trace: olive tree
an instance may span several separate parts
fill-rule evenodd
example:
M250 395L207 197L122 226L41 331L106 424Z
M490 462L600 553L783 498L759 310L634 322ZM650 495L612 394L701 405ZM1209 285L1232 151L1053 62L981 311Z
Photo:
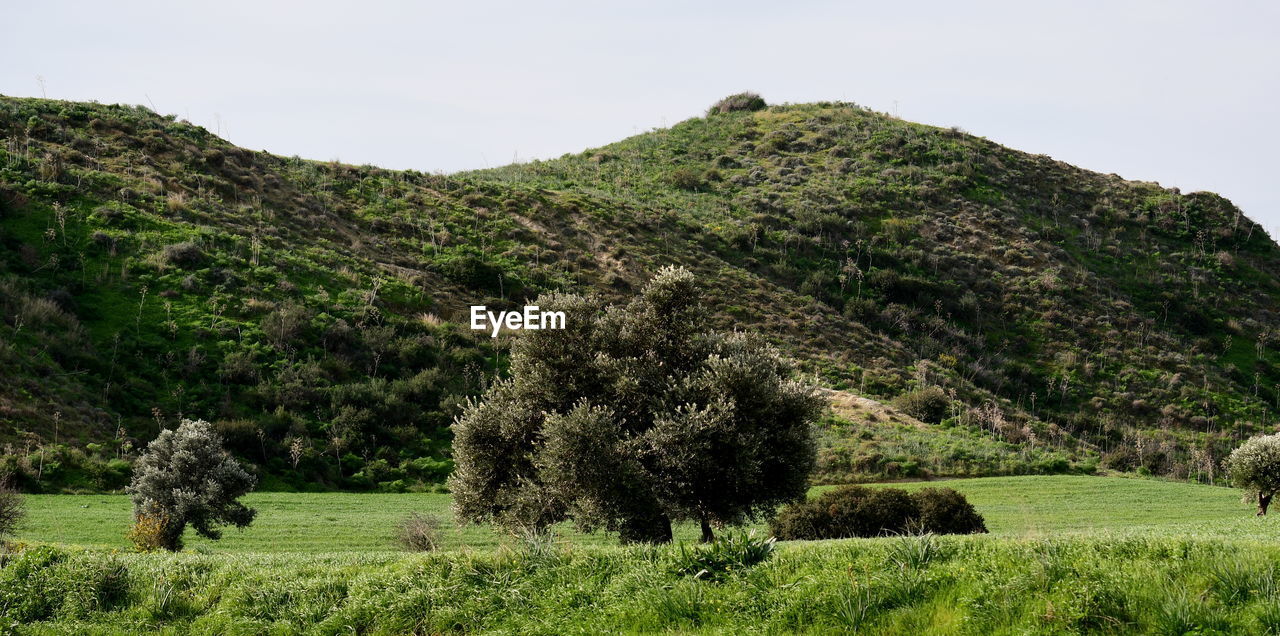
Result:
M1280 433L1253 437L1234 450L1224 462L1224 466L1233 484L1246 491L1246 500L1257 503L1257 516L1265 515L1272 498L1280 488Z
M618 533L623 542L670 542L672 521L697 520L704 540L712 540L714 526L740 523L773 512L778 504L804 497L815 454L811 425L824 406L808 387L790 379L792 369L775 348L748 334L711 332L697 281L688 270L667 267L624 306L605 305L599 298L565 294L544 295L536 301L541 309L566 313L565 329L526 331L512 345L510 377L493 385L480 399L471 402L453 425L455 471L449 483L459 519L536 529L570 518L584 530L601 528Z
M182 535L189 524L199 535L216 540L222 536L218 526L231 525L241 528L248 527L257 512L236 500L251 491L257 479L224 449L221 438L205 420L183 420L177 429L163 430L135 463L132 481L127 490L132 499L135 523L134 538L141 545L177 551L182 548Z

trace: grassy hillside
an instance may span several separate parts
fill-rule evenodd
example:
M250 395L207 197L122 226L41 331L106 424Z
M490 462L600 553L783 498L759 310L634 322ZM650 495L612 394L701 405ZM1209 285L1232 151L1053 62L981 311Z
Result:
M826 476L901 477L931 460L937 474L1003 474L1111 467L1207 480L1224 450L1249 433L1270 428L1280 383L1275 346L1279 251L1262 230L1216 194L1188 194L1089 172L962 133L903 121L839 102L711 114L565 158L447 176L285 158L235 147L196 126L134 107L0 97L0 440L6 444L0 471L16 473L25 488L105 490L121 486L137 449L180 415L215 421L239 455L265 469L268 487L339 487L393 491L430 488L449 471L447 426L459 404L504 371L504 344L465 329L465 306L511 307L552 289L624 295L664 264L679 263L703 275L719 326L760 330L799 359L820 384L889 402L956 441L944 450L910 429L830 421Z
M620 548L594 544L594 537L566 536L559 544L508 542L496 550L477 533L451 534L449 550L423 555L386 552L379 526L406 510L439 508L447 494L257 494L253 502L264 509L260 521L244 534L229 533L222 543L175 555L40 547L5 556L0 573L0 614L16 633L153 633L216 634L513 632L546 634L667 631L702 633L758 632L987 634L1038 633L1273 633L1280 628L1280 579L1275 519L1259 519L1227 489L1151 480L1063 476L959 480L945 483L964 491L986 518L994 534L958 537L909 537L785 543L764 563L728 572L716 583L678 574L686 562L682 546ZM31 496L36 536L115 544L129 514L122 496Z
M962 492L984 517L991 534L1019 539L1068 534L1140 534L1267 541L1280 534L1280 520L1254 517L1235 491L1211 486L1151 480L1072 476L993 478L891 484L906 489L943 485ZM443 549L493 549L505 540L488 526L457 526L450 515L448 494L254 493L244 500L259 511L259 518L246 531L228 531L222 541L212 542L191 535L188 548L221 553L277 552L373 552L394 550L394 525L412 511L439 516ZM30 515L17 540L106 548L127 549L125 533L132 518L128 498L122 495L33 495L28 498ZM603 533L583 535L566 524L557 528L564 543L578 546L613 545L617 538ZM677 540L696 541L699 530L692 524L676 527ZM752 528L767 533L762 523Z

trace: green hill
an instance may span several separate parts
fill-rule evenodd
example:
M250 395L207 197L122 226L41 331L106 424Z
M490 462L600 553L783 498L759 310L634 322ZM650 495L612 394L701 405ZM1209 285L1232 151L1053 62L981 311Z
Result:
M124 480L130 454L180 415L213 420L243 457L264 467L274 486L311 484L392 490L435 483L449 470L447 426L460 403L504 371L504 339L469 331L466 306L514 307L547 290L590 290L621 297L664 264L679 263L702 275L720 327L760 330L800 360L820 384L895 404L915 419L907 427L830 417L822 470L828 475L1003 474L1111 467L1202 479L1241 436L1270 427L1280 388L1276 349L1280 251L1260 228L1219 195L1175 191L1087 171L951 130L915 124L839 102L712 113L573 156L447 176L285 158L237 148L196 126L137 107L0 97L0 439L5 445L0 472L15 472L27 487L114 489Z

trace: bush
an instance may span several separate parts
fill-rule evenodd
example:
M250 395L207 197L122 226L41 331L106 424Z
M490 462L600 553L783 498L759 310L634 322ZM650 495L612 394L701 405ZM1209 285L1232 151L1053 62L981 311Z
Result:
M704 175L695 169L685 167L681 167L671 171L668 176L668 182L673 186L679 189L693 191L701 190L705 185Z
M414 512L401 520L397 526L395 542L402 548L409 551L431 551L437 548L440 542L439 531L440 521L435 517Z
M914 492L911 496L918 509L917 530L937 534L967 534L987 532L984 520L962 494L950 488L927 488Z
M1257 503L1259 516L1265 515L1272 499L1276 492L1280 491L1280 433L1275 434L1255 436L1236 448L1224 462L1224 466L1234 485L1246 491L1246 499Z
M782 540L806 540L877 536L921 532L948 534L986 532L983 519L959 492L949 489L928 488L913 494L897 488L869 488L861 486L845 486L824 493L816 498L789 506L782 511L771 524L773 535Z
M950 400L942 388L935 386L931 386L920 389L916 389L900 395L891 402L895 407L923 422L937 424L943 420L950 405Z
M248 527L257 512L236 500L253 489L257 481L224 448L221 438L206 421L183 420L177 430L164 430L148 446L142 457L136 462L132 481L127 490L132 498L135 522L144 526L134 525L139 537L134 544L149 545L155 540L167 550L181 550L184 529L190 525L202 536L215 541L222 536L217 526L227 524L242 528ZM152 524L160 525L158 531Z
M206 257L200 247L191 242L182 242L175 244L168 245L163 248L162 255L165 262L171 265L182 268L190 268L200 265Z
M711 542L690 548L682 543L673 569L677 574L692 576L697 579L713 581L720 580L733 571L746 569L768 559L775 549L775 538L761 539L748 532L737 532L724 535Z
M10 486L7 481L0 481L0 538L14 533L25 514L25 503L22 495Z
M761 110L767 107L765 100L759 95L753 92L742 92L724 98L715 103L708 111L708 115L741 111L756 111Z
M166 530L170 527L168 517L161 513L150 514L142 513L136 516L134 523L126 535L135 548L143 552L149 552L168 547Z

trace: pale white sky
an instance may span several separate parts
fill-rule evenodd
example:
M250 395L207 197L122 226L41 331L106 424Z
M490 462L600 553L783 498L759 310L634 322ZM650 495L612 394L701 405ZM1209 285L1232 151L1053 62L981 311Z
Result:
M1280 103L1280 2L964 2L602 2L351 2L21 2L5 7L0 35L0 94L144 104L200 124L242 146L308 158L447 172L575 152L700 114L717 98L746 89L758 91L771 103L845 99L921 122L962 128L1021 150L1042 153L1090 169L1195 190L1219 191L1275 234L1280 227L1280 188L1276 181L1280 136L1274 117Z

